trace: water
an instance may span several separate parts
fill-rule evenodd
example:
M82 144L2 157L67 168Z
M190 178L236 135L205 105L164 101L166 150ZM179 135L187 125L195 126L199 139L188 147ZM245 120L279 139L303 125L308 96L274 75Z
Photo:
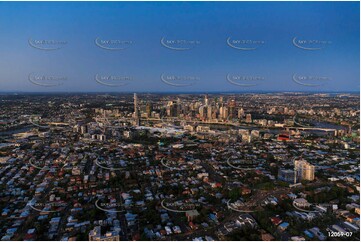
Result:
M6 136L13 135L19 133L27 132L31 130L33 126L27 126L25 127L24 127L17 129L5 131L0 132L0 137L2 136Z

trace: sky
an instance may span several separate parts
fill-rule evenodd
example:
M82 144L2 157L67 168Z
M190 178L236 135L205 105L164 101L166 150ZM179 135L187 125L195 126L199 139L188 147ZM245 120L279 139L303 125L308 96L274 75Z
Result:
M360 92L360 49L359 2L0 2L0 92L246 92L261 91Z

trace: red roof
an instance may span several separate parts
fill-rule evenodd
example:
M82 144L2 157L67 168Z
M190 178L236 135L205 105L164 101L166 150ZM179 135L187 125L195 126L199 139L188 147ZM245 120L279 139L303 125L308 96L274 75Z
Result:
M274 225L277 225L281 223L282 221L283 220L278 217L273 217L272 216L271 221Z

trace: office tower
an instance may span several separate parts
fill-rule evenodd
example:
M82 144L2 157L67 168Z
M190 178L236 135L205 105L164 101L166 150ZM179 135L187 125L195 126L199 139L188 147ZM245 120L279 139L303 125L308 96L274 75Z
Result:
M178 97L175 105L176 108L175 109L177 118L180 114L182 109L182 105L180 104L182 104L180 98Z
M205 106L201 106L199 109L200 118L202 119L206 118L207 114L207 107Z
M228 108L223 106L223 107L220 108L220 118L225 119L227 119L229 114L228 109Z
M146 109L147 117L151 117L151 114L153 110L153 109L152 105L149 101L146 106Z
M244 114L244 112L243 108L240 108L238 111L238 118L241 119Z
M179 105L177 104L173 104L171 110L171 116L174 117L178 117L179 115L179 110L180 112Z
M134 118L138 118L139 116L138 101L137 95L138 94L134 93Z
M166 108L167 116L170 117L177 117L178 115L179 110L178 105L179 104L172 102L174 101L169 101Z
M208 106L207 109L207 119L210 119L208 120L212 119L212 114L213 110L212 106Z
M230 118L234 118L235 117L236 107L236 103L234 99L233 99L229 102L228 107L229 105L229 114Z
M138 100L137 95L138 94L134 93L134 117L135 125L138 126L140 125L140 117L139 113Z
M173 115L171 115L172 111L173 101L168 101L166 108L166 115L169 117Z
M207 93L205 96L205 106L208 106L209 105L209 101Z

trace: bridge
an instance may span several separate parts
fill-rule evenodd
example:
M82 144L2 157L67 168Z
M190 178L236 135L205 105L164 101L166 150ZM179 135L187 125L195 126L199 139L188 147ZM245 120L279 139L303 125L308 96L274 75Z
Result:
M56 126L69 126L69 123L61 122L50 122L47 124L51 125Z
M302 124L296 121L296 119L297 113L293 118L294 124L298 125L299 126L301 127L286 127L287 131L290 129L303 130L318 130L326 132L333 132L337 131L336 129L326 128L313 127L311 126Z
M311 127L285 127L288 132L290 129L301 130L317 130L327 132L334 132L338 130L335 129L327 128Z

